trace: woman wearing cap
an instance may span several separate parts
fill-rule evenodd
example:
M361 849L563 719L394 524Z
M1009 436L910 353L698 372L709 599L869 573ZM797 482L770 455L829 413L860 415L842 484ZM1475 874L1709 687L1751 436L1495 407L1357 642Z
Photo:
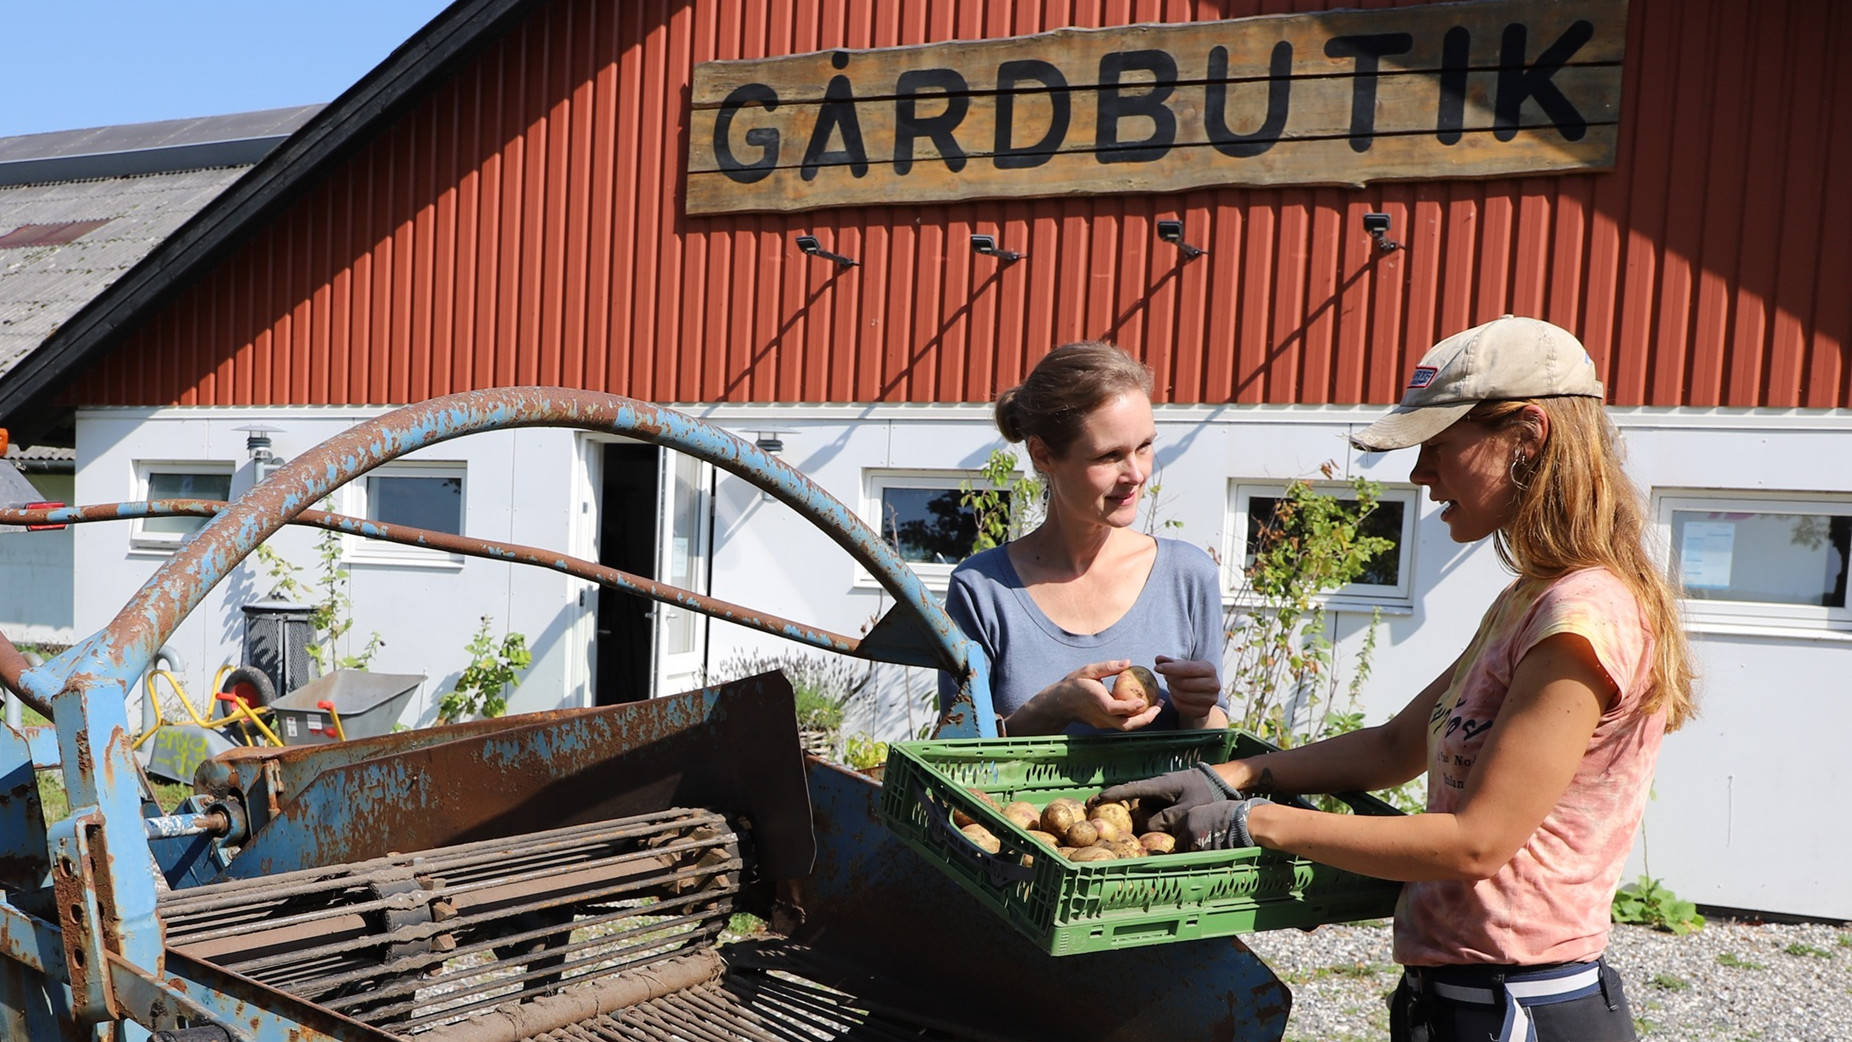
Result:
M1060 346L1042 359L1022 384L1001 394L994 409L996 423L1007 442L1024 442L1032 465L1049 488L1046 517L1031 533L966 559L953 573L945 602L949 615L990 657L993 706L1012 735L1131 730L1148 726L1194 728L1227 726L1219 669L1223 637L1219 574L1209 555L1191 545L1134 531L1139 502L1152 471L1155 434L1149 370L1117 347L1097 341ZM1162 676L1159 706L1113 695L1105 682L1133 664L1151 667ZM956 678L941 674L941 701L947 708L957 692Z
M1572 334L1540 320L1507 316L1442 340L1417 365L1400 406L1351 439L1366 452L1421 446L1410 480L1427 488L1455 542L1492 538L1500 557L1518 576L1494 601L1465 651L1388 722L1321 742L1118 787L1109 796L1138 796L1168 808L1154 821L1201 847L1266 846L1406 884L1395 917L1395 958L1408 969L1391 1003L1393 1039L1632 1040L1636 1035L1618 977L1601 959L1608 935L1611 899L1643 811L1661 738L1693 713L1690 667L1674 593L1643 544L1645 516L1638 494L1624 475L1591 361ZM1428 772L1427 814L1385 818L1332 815L1268 802L1263 795L1373 790L1404 783Z

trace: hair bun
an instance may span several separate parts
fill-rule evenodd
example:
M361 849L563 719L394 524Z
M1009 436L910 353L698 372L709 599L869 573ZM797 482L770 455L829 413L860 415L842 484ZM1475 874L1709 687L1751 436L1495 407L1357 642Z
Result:
M996 401L993 412L995 425L1006 442L1015 443L1023 441L1024 436L1021 430L1020 401L1020 387L1012 387L1002 392Z

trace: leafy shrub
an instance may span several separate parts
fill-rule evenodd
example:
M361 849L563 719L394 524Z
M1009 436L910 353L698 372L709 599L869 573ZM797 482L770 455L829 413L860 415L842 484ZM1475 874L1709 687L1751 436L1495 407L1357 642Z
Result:
M783 673L793 688L798 727L818 737L812 752L835 755L847 708L866 688L873 676L871 663L841 655L792 651L768 654L758 650L733 654L712 670L709 682L720 683L776 670Z
M1235 650L1229 673L1229 696L1236 725L1285 748L1360 727L1362 714L1352 712L1369 672L1378 619L1376 615L1340 701L1340 681L1326 624L1324 596L1358 579L1377 557L1394 546L1390 539L1365 534L1364 523L1379 501L1381 485L1359 478L1351 480L1351 500L1325 492L1300 479L1290 483L1275 504L1271 518L1258 525L1250 546L1253 559L1243 569L1249 593L1230 618L1226 633ZM1330 461L1321 466L1322 477L1332 479L1337 467Z
M506 711L507 694L519 683L519 674L531 664L531 653L525 643L525 636L517 632L506 633L498 643L490 634L492 617L484 614L478 630L466 647L470 662L461 672L453 689L441 697L438 704L439 723L459 721L469 716L498 717Z
M888 743L874 740L871 736L859 733L848 736L844 757L846 764L854 769L864 771L877 766L883 765L888 757Z
M1680 899L1657 879L1642 875L1637 882L1622 886L1614 896L1611 913L1612 922L1624 924L1644 925L1677 935L1689 933L1703 927L1705 920L1697 911L1694 903Z

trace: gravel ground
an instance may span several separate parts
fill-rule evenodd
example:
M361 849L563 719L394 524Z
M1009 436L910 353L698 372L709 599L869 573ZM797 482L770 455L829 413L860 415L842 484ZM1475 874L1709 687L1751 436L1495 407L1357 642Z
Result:
M1750 924L1713 920L1697 932L1679 937L1638 926L1615 926L1608 951L1609 962L1621 973L1641 1038L1647 1042L1852 1042L1852 926L1823 924ZM1309 933L1285 929L1243 938L1294 991L1294 1008L1286 1030L1286 1042L1357 1042L1387 1039L1386 997L1400 975L1391 958L1390 931L1386 923L1322 927Z

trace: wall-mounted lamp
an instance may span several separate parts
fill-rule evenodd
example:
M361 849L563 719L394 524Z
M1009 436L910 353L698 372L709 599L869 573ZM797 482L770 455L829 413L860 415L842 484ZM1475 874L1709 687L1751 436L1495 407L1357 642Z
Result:
M768 455L775 456L781 454L784 448L783 435L797 433L793 429L770 428L755 431L754 445ZM773 501L777 498L769 491L762 489L761 496L763 501Z
M1025 255L1019 252L999 249L995 237L991 235L975 234L970 236L970 247L978 254L995 257L1001 262L1006 264L1020 259Z
M1186 258L1190 259L1202 255L1205 250L1183 242L1183 223L1179 220L1160 220L1155 223L1158 239L1176 245Z
M280 433L284 429L264 424L253 424L233 429L247 434L246 443L247 454L253 462L255 483L260 483L282 466L286 460L272 449L271 434Z
M1364 213L1362 219L1364 230L1373 237L1380 252L1390 252L1402 248L1402 244L1388 239L1387 235L1391 227L1391 218L1388 213Z
M800 235L795 238L795 243L802 253L832 261L842 267L850 267L857 266L859 262L823 249L817 237L813 235Z

